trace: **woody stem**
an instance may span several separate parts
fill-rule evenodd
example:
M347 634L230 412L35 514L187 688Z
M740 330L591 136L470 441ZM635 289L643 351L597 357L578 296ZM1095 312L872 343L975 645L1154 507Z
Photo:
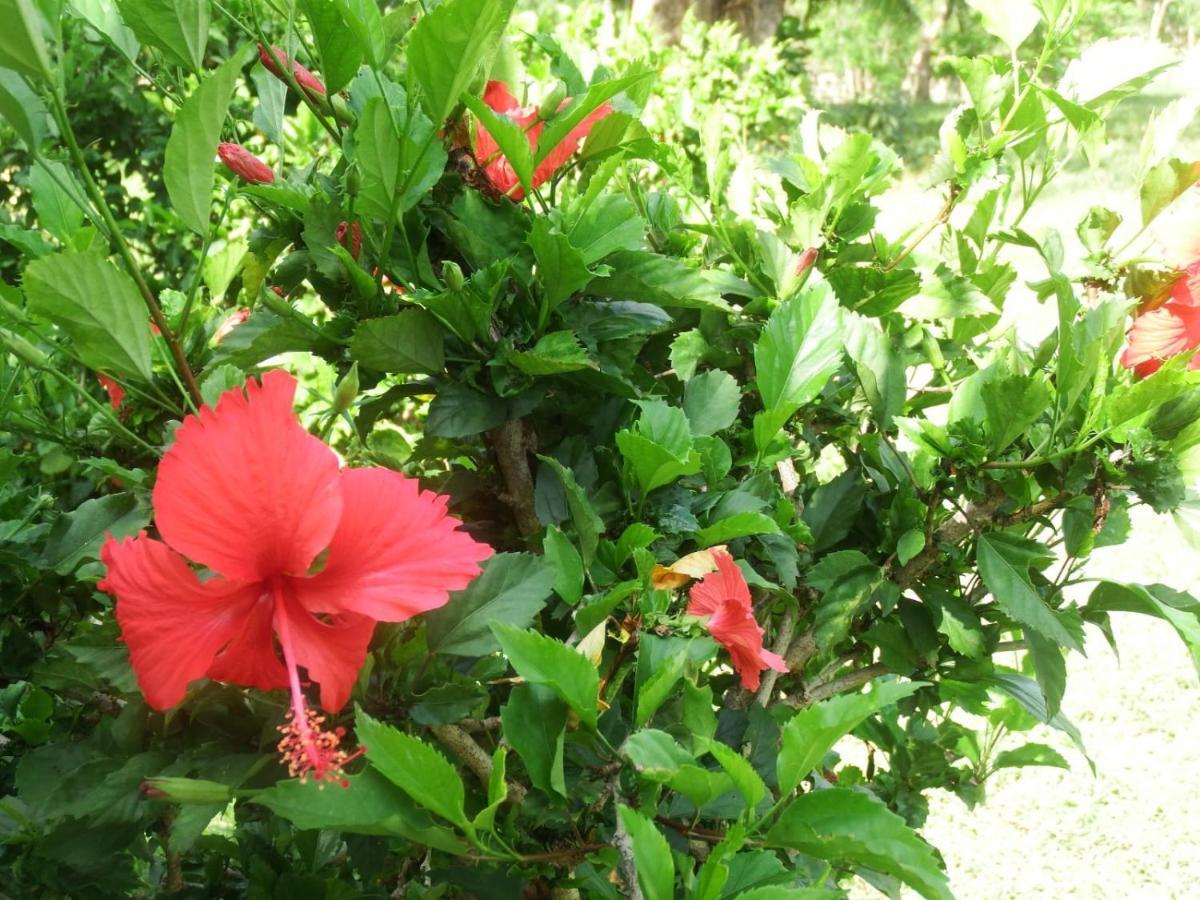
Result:
M288 618L285 610L282 584L277 581L273 584L275 627L283 652L289 683L293 721L309 759L314 767L319 767L320 761L312 736L300 683Z

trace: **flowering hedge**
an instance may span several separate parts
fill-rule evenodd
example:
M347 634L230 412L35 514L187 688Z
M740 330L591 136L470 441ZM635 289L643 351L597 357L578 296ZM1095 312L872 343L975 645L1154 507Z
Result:
M1132 505L1186 509L1200 442L1196 261L1133 258L1156 217L1193 189L1200 165L1173 157L1166 113L1138 176L1141 222L1094 208L1077 229L1087 260L1067 267L1059 235L1027 233L1021 220L1076 152L1104 152L1104 116L1162 68L1095 92L1047 72L1078 16L1067 0L974 1L1002 52L955 62L967 100L945 120L935 174L945 199L939 214L896 236L877 228L875 200L902 171L900 158L870 135L825 128L811 115L786 149L762 155L720 114L693 140L660 144L638 118L655 87L652 64L582 73L551 35L508 41L512 0L455 0L381 8L368 2L235 3L73 3L67 18L32 0L0 0L0 114L23 147L21 220L0 224L0 239L21 252L0 292L4 608L0 849L14 896L230 895L727 898L838 897L854 873L884 891L950 897L950 878L919 831L933 787L975 803L998 768L1068 763L1054 748L1021 737L1042 722L1086 745L1062 711L1067 655L1125 611L1166 619L1200 662L1200 604L1169 587L1090 580L1083 568L1092 550L1127 540ZM94 56L134 70L169 122L151 231L134 233L117 168L98 166L76 128L86 98L70 95ZM1001 315L1020 293L1014 259L1058 325L1030 347Z

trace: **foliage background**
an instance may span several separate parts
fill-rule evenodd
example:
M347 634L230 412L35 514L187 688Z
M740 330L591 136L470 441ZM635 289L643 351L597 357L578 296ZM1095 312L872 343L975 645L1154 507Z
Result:
M689 143L699 142L701 120L719 102L733 119L750 123L749 139L769 144L785 137L811 103L824 106L846 92L821 75L856 70L854 103L835 104L831 114L840 122L867 126L883 134L907 159L929 159L934 149L928 141L949 104L906 105L898 74L912 54L912 24L928 13L920 4L860 4L861 18L818 9L813 16L844 24L789 37L785 23L780 44L752 51L726 27L686 30L683 56L668 68L647 117L655 134ZM1079 802L1082 766L1068 775L1023 769L996 780L991 805L968 815L953 805L935 805L930 837L944 842L964 896L991 896L996 882L1007 884L1015 897L1037 889L1088 894L1090 887L1113 881L1077 866L1015 884L1018 861L1045 854L1051 836L1031 833L1027 844L1014 843L1012 833L988 829L982 824L1010 809L1023 828L1033 816L1023 802L1036 793L1045 803L1045 822ZM134 239L148 246L159 220L156 206L165 203L158 174L167 132L147 93L138 90L114 67L83 63L88 82L78 89L112 98L112 105L78 109L77 126L92 159L124 185L131 200L117 212L146 228ZM1178 722L1196 721L1195 679L1160 663L1171 654L1183 659L1173 636L1139 622L1135 647L1120 678L1094 679L1096 661L1079 670L1065 709L1106 717L1129 697L1171 697L1170 715ZM1134 154L1141 120L1170 96L1158 96L1120 115L1125 138L1112 145L1102 173L1078 169L1063 181L1061 200L1042 215L1074 222L1083 210L1074 204L1081 197L1091 206L1100 177L1122 197L1123 153ZM599 3L574 6L531 5L524 13L560 34L573 52L592 53L619 61L642 56L646 48L605 46L602 38L613 14ZM1114 846L1124 843L1112 823L1127 823L1138 830L1129 858L1131 867L1160 833L1145 827L1144 807L1093 810L1081 802L1078 828L1062 828L1110 865L1121 856L1095 850L1097 832L1107 834ZM1109 757L1109 769L1144 770L1155 785L1173 778L1175 792L1195 784L1188 758L1170 751L1197 747L1183 732L1173 742ZM1086 39L1145 32L1152 4L1099 4ZM882 203L884 213L910 221L920 207L924 178L919 171ZM33 222L25 187L13 180L14 163L0 171L0 198L12 220ZM87 486L61 478L52 452L39 461L56 495L44 500L70 506ZM1167 525L1146 520L1142 525L1165 564L1145 570L1147 579L1165 578L1189 550L1165 550L1158 532ZM945 37L946 52L969 52L987 43L986 35L968 22ZM1163 36L1185 50L1192 37L1187 24L1191 5L1178 2ZM301 114L287 144L295 155L287 164L303 165L305 138L315 136L317 125ZM1151 873L1164 891L1185 887L1194 873L1172 863ZM1161 829L1163 847L1181 824L1165 801L1148 820ZM317 366L309 379L315 393L331 393L333 374ZM183 241L178 260L160 257L165 281L195 247ZM881 56L867 35L878 33L882 23L896 38ZM1095 735L1097 761L1104 769L1110 744L1103 731ZM16 257L1 255L0 275L15 281ZM21 648L14 638L3 646L11 665L19 667ZM986 857L972 850L994 840L1006 849ZM1160 720L1143 706L1134 721L1150 725ZM1104 869L1117 881L1140 878L1136 872ZM1139 559L1150 554L1136 542L1122 550ZM1065 858L1078 856L1059 834L1057 842ZM94 46L76 41L71 52L90 54ZM219 264L212 265L209 276L219 280ZM1082 686L1094 691L1090 697L1076 694ZM1131 577L1127 566L1119 565L1123 579Z

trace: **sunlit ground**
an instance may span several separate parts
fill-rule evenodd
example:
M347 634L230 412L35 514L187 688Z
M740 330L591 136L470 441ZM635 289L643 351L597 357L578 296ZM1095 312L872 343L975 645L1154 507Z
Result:
M959 898L1192 898L1200 896L1200 857L1197 830L1200 795L1200 681L1182 642L1166 623L1126 613L1113 616L1120 660L1097 630L1089 629L1086 657L1071 655L1064 711L1079 727L1099 773L1095 775L1062 734L1040 727L1029 738L1056 746L1071 763L1071 771L1047 768L1004 770L988 782L988 802L970 811L954 796L938 792L931 796L931 815L923 834L945 854L953 890ZM1023 224L1035 236L1050 226L1062 232L1070 273L1080 251L1073 228L1090 206L1103 205L1122 212L1128 225L1139 217L1134 173L1144 126L1144 110L1127 110L1112 121L1110 131L1122 138L1096 170L1075 163ZM1125 546L1097 551L1087 574L1148 583L1159 581L1180 589L1200 590L1200 555L1186 544L1170 521L1142 508L1133 511L1134 537ZM893 235L936 214L941 199L918 179L901 184L884 199L883 229ZM1034 340L1055 326L1054 310L1037 305L1028 291L1017 292L1007 306L1004 316L1025 340ZM1039 258L1030 250L1017 250L1011 258L1025 279L1044 278ZM1200 159L1200 129L1194 123L1185 134L1179 156ZM1178 91L1195 90L1196 81L1185 72L1173 80ZM1172 238L1169 218L1159 230L1162 239ZM860 883L854 896L874 894Z

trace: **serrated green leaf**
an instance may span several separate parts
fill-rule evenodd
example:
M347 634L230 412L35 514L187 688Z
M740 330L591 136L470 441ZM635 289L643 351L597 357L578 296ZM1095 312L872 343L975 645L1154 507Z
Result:
M534 786L547 795L555 794L567 798L564 770L564 742L568 711L567 707L550 688L529 683L516 685L510 693L508 701L501 709L501 719L505 739L521 758Z
M392 316L362 320L356 328L350 346L350 356L365 367L384 372L437 374L444 368L443 329L436 319L424 310L410 309Z
M599 677L595 667L583 654L561 642L535 632L493 622L491 627L505 655L518 673L529 682L549 687L576 712L583 724L594 730L596 726Z
M669 844L654 823L637 811L623 804L618 804L618 814L622 828L630 841L638 878L645 900L674 900L675 867Z
M1077 638L1067 629L1034 588L1028 574L1028 561L1013 556L1002 542L993 539L991 535L982 535L977 542L976 558L981 578L1003 611L1017 622L1034 630L1060 645L1080 649Z

